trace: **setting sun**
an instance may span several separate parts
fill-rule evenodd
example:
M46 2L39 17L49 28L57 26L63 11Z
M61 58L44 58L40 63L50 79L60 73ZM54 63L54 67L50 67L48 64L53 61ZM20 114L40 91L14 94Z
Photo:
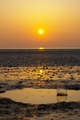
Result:
M43 50L44 48L43 47L39 47L39 50Z
M44 32L41 28L39 31L39 34L43 34Z

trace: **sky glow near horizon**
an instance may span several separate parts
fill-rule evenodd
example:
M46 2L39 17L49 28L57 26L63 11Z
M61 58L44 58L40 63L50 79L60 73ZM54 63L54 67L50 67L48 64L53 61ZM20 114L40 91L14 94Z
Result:
M37 48L41 47L48 48L80 48L80 0L0 0L0 48ZM43 30L44 32L43 34L39 34L39 30Z

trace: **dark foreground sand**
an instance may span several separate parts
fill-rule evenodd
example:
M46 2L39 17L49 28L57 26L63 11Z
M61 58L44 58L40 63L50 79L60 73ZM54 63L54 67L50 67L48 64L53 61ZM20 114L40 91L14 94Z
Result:
M80 118L80 102L67 102L69 103L64 102L52 104L47 104L43 105L45 104L37 105L26 104L22 103L13 101L10 99L4 98L0 98L0 120L61 120L59 119L64 120L79 120Z

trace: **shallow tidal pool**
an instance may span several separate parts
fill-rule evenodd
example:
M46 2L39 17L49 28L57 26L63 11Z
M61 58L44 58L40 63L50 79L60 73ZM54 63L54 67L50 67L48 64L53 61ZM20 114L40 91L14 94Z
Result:
M20 90L19 89L7 91L5 93L1 93L0 96L0 97L9 98L17 102L27 103L34 104L46 104L60 102L64 101L68 102L72 101L71 102L73 101L76 102L80 101L80 90L76 91L78 90L66 90L64 89L60 92L67 93L67 95L63 95L61 96L57 95L57 91L58 93L57 89L39 89L29 88L25 88Z

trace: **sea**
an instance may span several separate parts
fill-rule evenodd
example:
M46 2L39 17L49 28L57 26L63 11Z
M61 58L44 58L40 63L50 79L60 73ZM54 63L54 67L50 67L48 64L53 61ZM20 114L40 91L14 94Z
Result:
M20 66L24 67L25 66L29 67L34 66L80 66L80 49L46 49L42 50L32 49L1 49L0 52L0 67L13 67Z

